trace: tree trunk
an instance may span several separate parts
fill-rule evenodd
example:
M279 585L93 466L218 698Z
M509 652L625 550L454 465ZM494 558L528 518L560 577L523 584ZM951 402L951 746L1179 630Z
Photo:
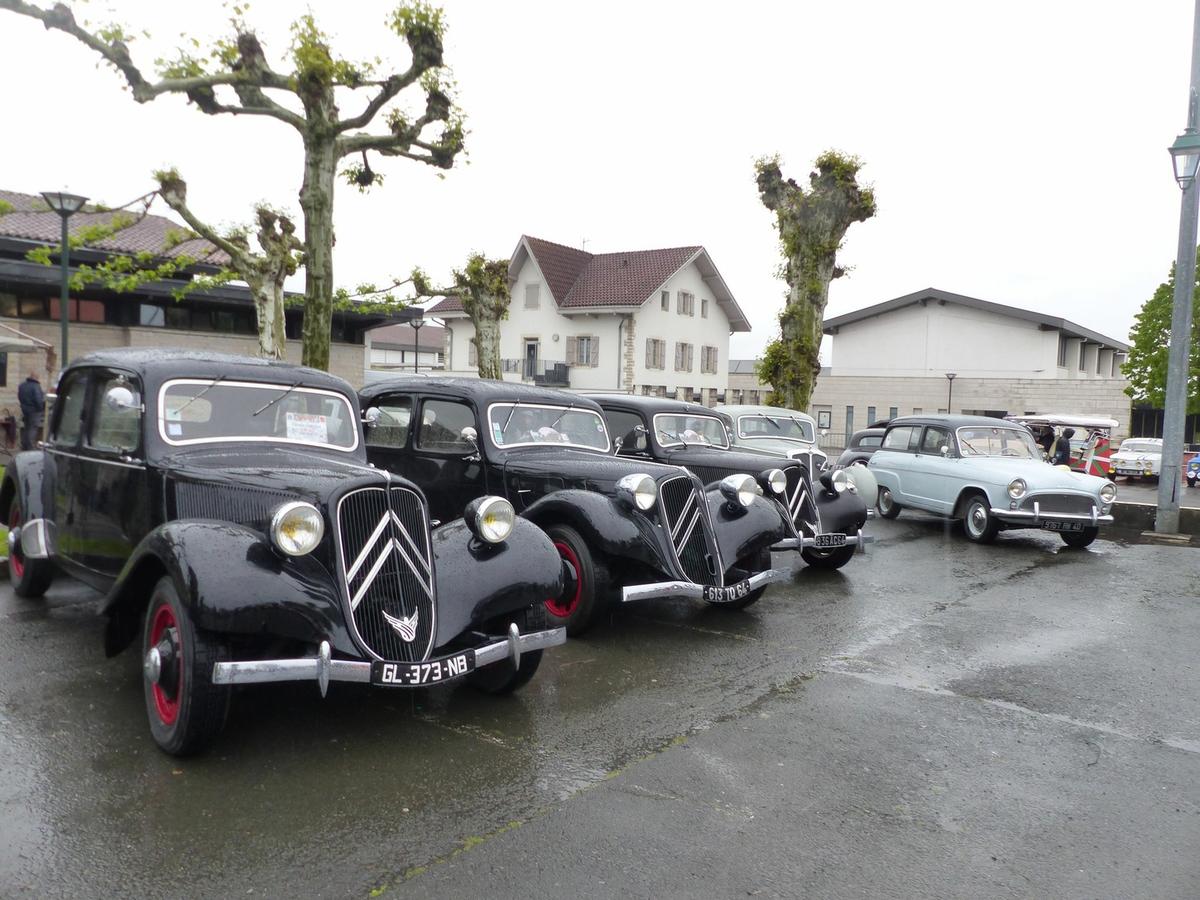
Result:
M258 357L281 360L285 358L286 336L284 309L285 292L282 279L264 279L258 283L249 285L255 303L258 335Z
M502 380L502 366L500 354L500 330L499 317L494 314L490 304L482 303L477 305L477 312L474 318L475 335L472 339L476 346L478 376L482 379Z
M811 262L799 259L789 261L789 270L805 273L789 289L787 306L780 317L782 345L789 359L789 378L773 385L774 405L790 409L807 410L820 370L820 349L823 333L823 317L828 298L829 284L833 276L833 260Z
M305 175L300 194L300 204L304 214L304 233L306 289L302 337L302 364L325 371L329 369L333 298L333 196L337 162L333 138L307 136L305 142Z

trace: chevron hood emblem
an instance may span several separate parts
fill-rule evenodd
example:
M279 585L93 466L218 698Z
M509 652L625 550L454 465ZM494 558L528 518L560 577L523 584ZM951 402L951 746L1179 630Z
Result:
M381 609L381 613L387 622L405 642L413 642L416 637L419 614L419 608L409 617L395 617Z

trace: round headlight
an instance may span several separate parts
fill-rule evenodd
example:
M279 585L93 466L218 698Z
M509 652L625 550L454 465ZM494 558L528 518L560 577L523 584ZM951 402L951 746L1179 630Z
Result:
M1010 497L1015 500L1021 499L1027 492L1027 483L1021 478L1016 478L1011 481L1007 487L1007 491Z
M291 556L301 556L312 552L319 544L323 536L324 528L324 520L320 511L310 503L299 501L282 504L276 511L271 518L270 535L274 546L281 552Z
M855 488L852 482L844 469L840 469L833 472L831 476L831 482L833 490L840 495L847 490L854 492Z
M479 539L492 544L501 543L509 537L515 524L515 512L513 506L507 499L497 496L485 496L472 501L465 510L464 517L473 534Z
M1099 494L1104 503L1111 504L1116 498L1117 494L1117 490L1116 486L1110 483L1107 483L1100 488Z
M630 506L643 511L649 511L654 505L657 498L657 485L651 476L644 474L630 474L619 479L616 486L618 497Z
M785 473L780 469L776 468L762 472L760 479L765 489L770 491L775 494L781 495L785 492L787 483Z
M735 474L727 477L720 482L720 488L722 495L731 502L739 504L743 507L749 507L756 497L762 495L762 489L752 476L744 474Z

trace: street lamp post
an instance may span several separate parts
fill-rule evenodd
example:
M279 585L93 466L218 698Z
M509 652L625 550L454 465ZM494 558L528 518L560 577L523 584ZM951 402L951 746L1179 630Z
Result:
M419 308L414 310L414 317L408 322L414 329L414 372L419 374L419 330L425 323L423 319L423 310Z
M948 391L947 414L952 414L952 391L953 381L956 377L956 373L951 372L946 374L946 378L948 379Z
M70 216L82 208L88 198L63 192L43 192L42 196L51 209L61 217L61 242L60 265L61 270L60 301L60 323L61 343L59 361L59 370L63 370L69 361L68 350L69 296L69 236L68 221Z
M1200 92L1200 0L1196 0L1193 24L1193 38L1187 127L1170 148L1176 179L1182 192L1165 400L1162 459L1158 489L1155 530L1160 533L1175 533L1179 530L1182 457L1188 388L1188 364L1192 341L1192 308L1195 289L1195 269L1197 250L1197 204L1200 192L1196 182L1197 169L1200 165L1200 136L1197 132L1197 99Z

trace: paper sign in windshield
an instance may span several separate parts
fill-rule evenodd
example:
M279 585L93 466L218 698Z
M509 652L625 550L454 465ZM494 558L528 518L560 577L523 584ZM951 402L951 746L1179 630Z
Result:
M328 443L327 417L323 415L288 412L286 416L286 433L288 439L309 443Z

